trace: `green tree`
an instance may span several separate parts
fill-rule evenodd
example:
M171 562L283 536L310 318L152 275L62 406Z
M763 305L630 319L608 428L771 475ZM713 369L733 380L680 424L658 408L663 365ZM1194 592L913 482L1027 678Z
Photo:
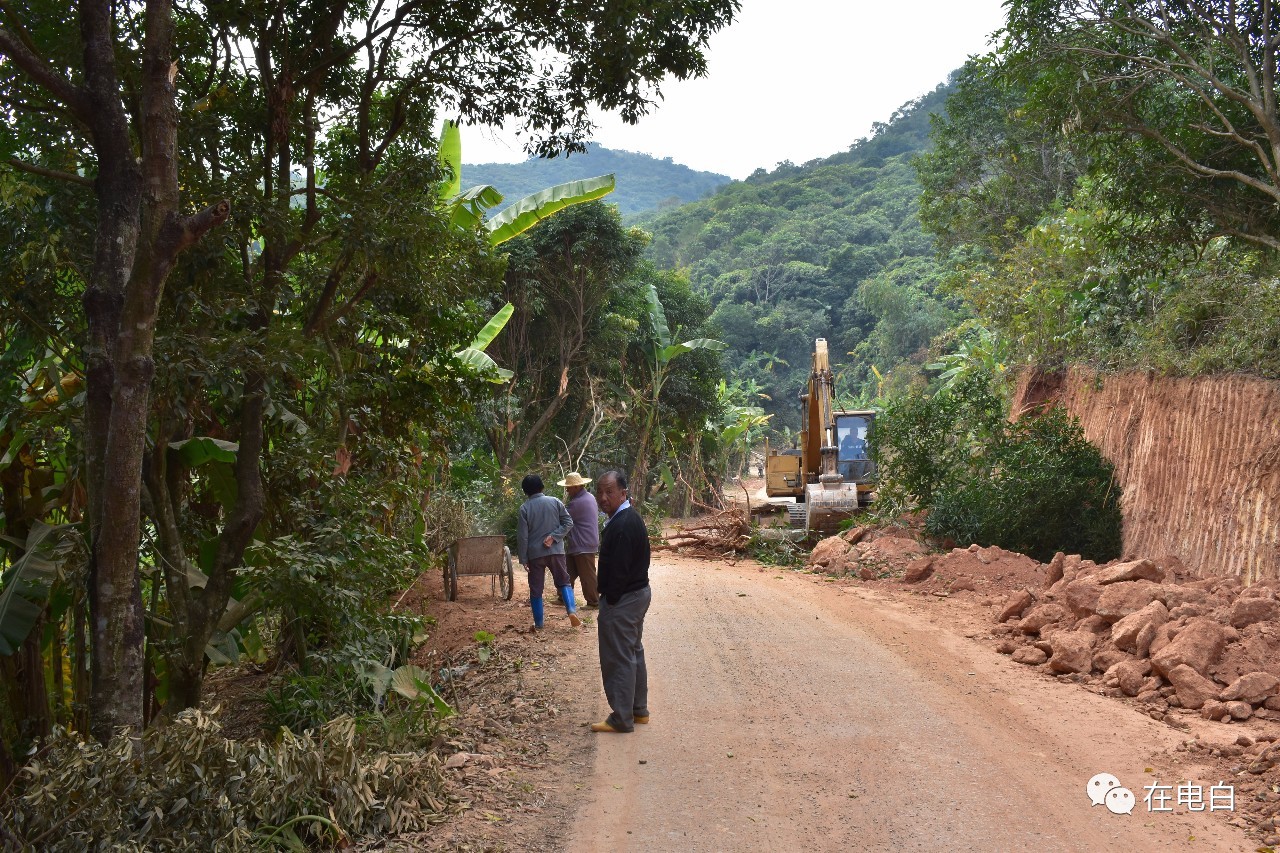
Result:
M972 58L955 74L944 112L931 115L933 148L914 159L921 187L920 220L944 252L966 245L993 251L1006 249L1019 240L1024 231L1073 195L1081 169L1071 149L1059 135L1045 132L1045 125L1030 118L1027 108L1028 88L1025 81L1010 72L1005 59L993 55Z
M195 424L186 417L202 400L165 400L153 425L151 391L157 356L155 344L169 276L221 283L221 294L198 307L235 332L205 345L240 357L233 370L217 373L218 419L235 439L234 496L215 514L212 570L205 585L186 592L180 565L165 564L170 603L188 598L184 664L194 674L181 702L193 701L198 637L220 618L239 565L269 507L263 468L278 367L270 356L295 349L356 344L324 368L340 385L344 361L361 361L360 349L406 340L398 359L411 361L467 340L459 331L418 348L394 328L374 329L363 320L404 300L421 300L407 280L430 254L414 232L434 208L435 166L429 127L441 111L477 124L522 119L532 152L579 151L590 128L588 108L597 104L634 122L648 110L666 73L682 79L705 72L705 42L737 12L734 0L688 6L666 2L625 9L584 6L570 10L517 3L473 4L423 13L415 2L369 7L338 4L178 7L166 0L125 7L90 0L74 8L51 0L8 11L0 31L0 96L19 130L5 141L4 160L42 188L64 181L82 195L64 211L80 218L70 227L93 232L93 256L80 258L71 290L83 296L85 329L81 343L87 381L84 440L87 463L94 733L104 740L116 726L137 728L143 720L143 610L137 564L149 425L157 446ZM474 243L462 264L437 256L462 287L476 254ZM339 470L353 414L338 404ZM200 238L229 219L231 205L238 211L223 243ZM158 527L167 528L165 502L150 496ZM188 214L182 191L210 206ZM450 307L434 315L442 326L457 326ZM71 20L78 21L82 41L64 37ZM175 510L188 505L182 495L168 495ZM178 298L173 317L194 307ZM287 381L310 382L316 374L303 372Z
M1107 176L1095 188L1108 209L1129 215L1128 230L1132 237L1187 243L1225 236L1273 249L1280 248L1280 165L1280 110L1276 96L1277 51L1280 46L1280 25L1267 4L1130 2L1099 0L1079 3L1056 0L1017 0L1009 5L1007 32L998 60L1028 93L1027 116L1044 127L1061 127L1088 157L1090 172Z
M492 348L500 364L512 365L516 373L497 401L486 435L501 469L509 472L537 446L564 406L576 394L599 388L608 363L617 356L611 352L627 334L625 316L616 312L619 305L635 299L633 277L647 240L643 232L624 228L616 208L598 201L568 209L507 244L509 259L506 283L500 298L516 307L511 320Z

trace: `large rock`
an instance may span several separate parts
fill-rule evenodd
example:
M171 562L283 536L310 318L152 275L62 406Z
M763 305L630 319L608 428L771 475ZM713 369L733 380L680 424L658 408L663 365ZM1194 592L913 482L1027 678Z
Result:
M1217 687L1215 683L1202 675L1189 665L1183 663L1172 668L1166 676L1175 689L1180 706L1189 709L1198 709L1208 701L1215 700L1217 693Z
M1048 656L1045 652L1033 646L1025 646L1012 653L1012 659L1016 662L1033 666L1041 664L1047 660Z
M1135 640L1134 654L1140 657L1147 657L1150 653L1157 634L1164 625L1146 624L1139 632Z
M1108 672L1117 678L1119 688L1128 696L1135 697L1142 691L1147 674L1151 671L1151 665L1148 660L1129 659L1118 662Z
M1164 584L1160 588L1156 596L1165 603L1167 608L1171 610L1182 605L1193 605L1199 607L1205 607L1209 598L1204 589L1186 584Z
M870 528L863 526L859 526L849 529L839 536L851 545L859 543L870 532Z
M1051 601L1057 601L1062 599L1065 594L1065 589L1070 579L1063 577L1058 580L1047 588L1043 593L1044 600Z
M1242 676L1252 672L1263 671L1280 677L1280 629L1272 623L1265 622L1250 625L1240 630L1241 640L1229 645L1210 673L1225 686Z
M1062 552L1056 552L1047 566L1047 571L1044 586L1047 587L1051 586L1064 577L1064 569L1066 558Z
M809 567L820 567L824 569L834 562L843 560L849 549L849 543L839 536L833 536L821 540L814 548L810 554L808 561Z
M1045 602L1035 606L1018 622L1018 629L1027 634L1037 634L1046 626L1064 621L1068 618L1067 610L1061 605L1055 602Z
M1236 720L1241 721L1249 718L1252 714L1253 709L1249 703L1242 701L1229 701L1224 703L1227 710L1231 717Z
M1145 632L1141 632L1138 639L1138 644L1140 648L1145 644L1147 649L1145 653L1153 655L1172 641L1180 631L1185 623L1185 619L1181 621L1170 621L1160 626L1155 630L1150 639L1144 639Z
M1240 597L1233 603L1230 614L1230 623L1233 627L1242 628L1258 622L1276 620L1280 615L1280 602L1263 597Z
M1115 564L1101 570L1093 576L1097 583L1105 585L1128 581L1145 580L1158 582L1164 580L1164 572L1153 562L1149 560L1140 560Z
M1156 599L1137 612L1129 614L1113 624L1111 628L1111 640L1118 647L1130 652L1137 653L1137 639L1144 629L1150 628L1152 639L1156 630L1170 618L1168 611L1162 602Z
M1113 622L1117 621L1130 614L1138 611L1156 599L1160 587L1148 581L1131 581L1111 584L1104 588L1096 603L1095 612Z
M907 583L917 583L927 579L934 574L933 557L923 557L910 563L904 574L903 580Z
M1020 618L1027 609L1033 603L1034 598L1028 590L1024 589L1010 595L999 615L997 621L1002 623L1014 618Z
M1224 719L1230 715L1229 709L1225 703L1214 700L1207 700L1200 709L1202 718L1216 721Z
M1241 591L1239 597L1244 598L1257 598L1276 599L1276 592L1269 579L1265 579L1254 583Z
M1244 675L1235 680L1225 689L1221 693L1218 698L1225 702L1238 700L1254 704L1262 703L1269 697L1277 693L1280 683L1280 679L1270 673L1258 671Z
M1092 669L1104 673L1110 670L1119 662L1134 659L1131 655L1121 650L1109 643L1104 643L1096 647L1092 657ZM1149 668L1149 661L1146 666Z
M1204 677L1222 654L1226 644L1223 626L1208 617L1197 617L1190 620L1170 643L1150 656L1154 669L1172 681L1171 672L1179 666L1188 666Z
M1053 653L1048 662L1052 671L1062 673L1089 672L1092 667L1092 647L1094 635L1085 631L1056 631L1050 641Z
M1096 635L1103 635L1110 636L1111 624L1101 617L1093 614L1080 620L1075 626L1076 630L1088 631Z
M1104 588L1091 577L1081 577L1066 584L1063 594L1063 600L1077 619L1094 614L1099 599Z

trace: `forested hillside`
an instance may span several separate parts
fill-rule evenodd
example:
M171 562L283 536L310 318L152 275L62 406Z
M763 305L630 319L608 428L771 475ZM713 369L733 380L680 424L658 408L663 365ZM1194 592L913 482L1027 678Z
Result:
M612 150L590 142L585 153L555 158L531 158L521 163L511 164L498 163L464 164L462 177L463 185L489 184L501 191L509 203L549 186L578 179L611 173L615 174L617 185L609 200L617 205L624 216L660 209L698 200L730 180L727 176L695 170L672 161L670 157L660 159L636 152Z
M707 295L730 349L725 358L742 379L757 382L777 426L798 421L795 400L807 373L814 337L828 337L846 398L876 396L877 376L922 353L933 337L956 322L959 310L936 292L940 276L930 237L923 233L917 215L920 189L911 160L928 147L929 115L941 109L949 90L944 86L906 105L845 152L801 165L783 164L770 173L760 170L744 181L731 183L702 201L642 218L640 224L654 235L649 255L661 266L687 268L693 284Z

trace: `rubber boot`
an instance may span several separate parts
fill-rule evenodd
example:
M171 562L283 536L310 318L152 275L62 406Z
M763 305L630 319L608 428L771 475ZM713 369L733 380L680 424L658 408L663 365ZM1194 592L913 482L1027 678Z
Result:
M540 629L544 627L544 602L542 598L531 598L530 604L534 620L534 624L536 628Z
M575 628L580 627L582 623L580 618L576 615L576 603L572 585L566 585L558 588L568 614L571 626Z
M572 586L567 585L558 587L559 594L565 606L567 613L571 614L576 613L576 602Z

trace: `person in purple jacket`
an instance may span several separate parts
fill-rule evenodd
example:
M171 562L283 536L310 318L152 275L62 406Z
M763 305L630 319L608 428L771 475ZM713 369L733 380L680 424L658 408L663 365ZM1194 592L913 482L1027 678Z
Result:
M599 517L600 513L596 498L584 487L592 481L573 471L557 484L566 489L566 507L574 524L565 540L565 550L571 587L580 579L587 608L597 608L599 599L596 575L596 557L599 546Z

